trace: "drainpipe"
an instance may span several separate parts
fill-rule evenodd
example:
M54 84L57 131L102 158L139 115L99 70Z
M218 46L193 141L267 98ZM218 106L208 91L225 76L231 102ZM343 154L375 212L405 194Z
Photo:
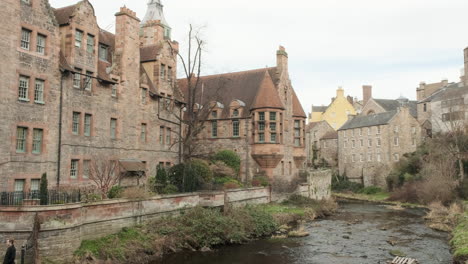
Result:
M182 163L182 117L182 106L183 106L182 104L179 110L179 116L180 120L179 125L179 155L178 160L179 164Z
M60 87L60 93L59 108L59 112L58 133L58 149L57 154L58 152L57 163L57 177L56 181L57 189L59 189L60 185L60 180L61 160L61 154L62 134L62 126L63 106L63 86L64 78L68 71L64 70L62 72L61 70Z

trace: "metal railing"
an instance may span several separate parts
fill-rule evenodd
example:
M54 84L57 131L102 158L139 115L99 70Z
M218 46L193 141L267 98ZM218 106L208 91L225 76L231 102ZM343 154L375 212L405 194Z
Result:
M48 190L48 193L43 194L38 191L22 192L23 191L9 192L0 192L0 206L12 206L35 205L53 205L64 204L77 203L81 202L82 198L82 193L80 190L72 191L66 191L68 192L53 190Z

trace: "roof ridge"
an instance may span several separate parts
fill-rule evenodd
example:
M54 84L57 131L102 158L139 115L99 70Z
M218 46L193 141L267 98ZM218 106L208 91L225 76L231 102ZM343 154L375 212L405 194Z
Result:
M251 73L255 72L268 71L268 70L276 68L277 67L269 67L267 68L263 68L247 70L241 71L231 72L215 74L200 76L200 78L211 77L213 77L225 75L233 75L238 74Z
M54 10L58 10L72 7L78 5L79 2L77 2L77 3L62 7L58 8L53 8Z

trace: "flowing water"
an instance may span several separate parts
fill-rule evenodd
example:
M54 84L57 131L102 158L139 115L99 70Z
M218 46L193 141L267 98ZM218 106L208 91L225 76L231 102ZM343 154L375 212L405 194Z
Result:
M302 263L313 264L369 264L386 263L393 258L389 251L397 250L405 254L409 257L417 259L422 264L451 264L451 257L447 233L439 232L430 229L425 226L423 217L426 212L416 209L392 210L383 205L354 202L341 202L339 211L333 216L307 224L306 230L310 232L310 236L304 238L272 239L261 240L242 245L222 247L211 252L185 252L169 255L154 263L175 264L189 263L198 264L276 264Z

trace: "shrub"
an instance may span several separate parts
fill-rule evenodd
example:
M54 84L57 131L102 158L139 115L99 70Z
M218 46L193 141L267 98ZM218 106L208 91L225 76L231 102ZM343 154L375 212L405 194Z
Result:
M112 199L117 198L121 198L124 190L124 188L120 186L116 185L109 190L108 194L108 198Z
M270 185L270 182L268 177L264 176L255 176L252 181L252 186L258 187L256 186L261 186L265 187ZM255 181L255 185L254 183Z
M241 187L238 183L234 182L227 182L223 185L224 189L237 189Z
M151 193L147 192L147 191L140 187L131 187L125 189L122 194L122 197L130 199L145 199L150 197L151 195Z
M192 160L192 161L174 166L169 170L169 179L170 183L176 186L180 192L193 192L199 190L202 184L211 182L213 178L213 174L208 165L207 162L200 160Z
M383 191L381 188L374 186L370 186L363 188L357 192L364 194L368 194L368 195L380 193Z
M238 175L237 174L234 169L228 166L222 161L214 161L210 166L210 168L212 171L215 178L222 178L227 177L234 178Z
M179 192L178 188L177 187L177 186L171 184L167 184L169 185L166 185L162 191L162 194L175 194Z
M225 163L225 164L233 169L238 174L240 170L240 165L241 161L239 155L235 152L231 150L223 150L218 152L212 157L213 162L214 161L221 161Z
M157 169L157 173L155 178L154 189L157 193L162 193L163 189L166 187L168 179L167 178L167 174L166 170L163 166L159 165L158 165Z
M357 192L363 188L364 187L362 184L349 181L349 180L346 176L342 176L336 175L332 178L332 190L337 191L344 191Z
M43 173L41 177L40 184L40 188L39 192L40 202L41 205L47 205L48 203L48 185L47 174L45 173Z

